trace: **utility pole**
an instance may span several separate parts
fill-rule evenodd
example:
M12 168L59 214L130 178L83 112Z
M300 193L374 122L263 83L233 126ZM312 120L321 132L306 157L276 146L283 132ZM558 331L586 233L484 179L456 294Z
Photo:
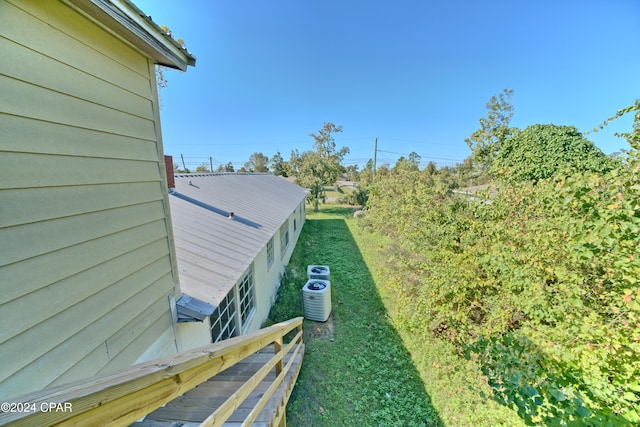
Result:
M373 169L373 174L375 178L377 163L377 145L378 139L376 136L374 146Z
M209 157L210 163L210 172L213 172L213 170L212 157L211 156Z
M183 154L181 154L181 158L183 166L183 169L186 171L187 170L186 167L184 160Z

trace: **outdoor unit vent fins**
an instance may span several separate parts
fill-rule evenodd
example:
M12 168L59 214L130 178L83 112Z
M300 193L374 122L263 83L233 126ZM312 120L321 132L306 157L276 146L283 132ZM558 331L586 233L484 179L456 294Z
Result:
M331 312L331 295L330 282L326 280L310 279L302 289L304 317L310 320L325 322L328 318Z
M309 280L314 279L326 280L330 280L330 270L328 266L316 265L309 265L307 272Z

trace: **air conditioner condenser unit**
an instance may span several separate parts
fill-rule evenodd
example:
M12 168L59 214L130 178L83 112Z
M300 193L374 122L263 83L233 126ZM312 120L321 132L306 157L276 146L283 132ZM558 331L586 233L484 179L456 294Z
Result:
M331 290L329 280L311 279L310 278L302 289L303 304L304 312L304 317L310 320L325 322L328 318L331 312Z
M329 266L319 265L309 265L307 270L308 280L315 279L325 280L330 281L330 271Z

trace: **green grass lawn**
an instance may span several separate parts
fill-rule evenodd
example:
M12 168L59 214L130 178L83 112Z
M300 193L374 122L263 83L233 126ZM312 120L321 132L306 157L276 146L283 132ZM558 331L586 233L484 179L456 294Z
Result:
M336 187L324 187L325 193L325 197L330 200L336 200L345 199L349 194L353 192L353 187L343 185Z
M301 289L306 281L306 266L312 264L328 265L331 269L332 315L327 323L304 320L306 352L301 372L287 408L287 423L292 426L516 426L523 425L515 413L483 397L490 392L473 365L456 354L448 344L425 337L416 337L398 327L393 318L393 296L386 293L379 269L384 265L384 238L362 230L352 217L350 209L334 205L323 205L318 213L308 212L307 220L289 265L291 272L283 280L270 320L275 322L303 315Z

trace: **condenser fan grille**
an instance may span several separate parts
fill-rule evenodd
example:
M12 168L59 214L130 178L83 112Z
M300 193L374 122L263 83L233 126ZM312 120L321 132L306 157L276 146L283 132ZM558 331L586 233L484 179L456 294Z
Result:
M312 282L307 286L309 290L318 291L325 289L327 285L325 283L321 282Z
M330 271L329 266L323 265L309 265L307 269L308 280L330 280Z

